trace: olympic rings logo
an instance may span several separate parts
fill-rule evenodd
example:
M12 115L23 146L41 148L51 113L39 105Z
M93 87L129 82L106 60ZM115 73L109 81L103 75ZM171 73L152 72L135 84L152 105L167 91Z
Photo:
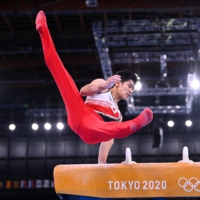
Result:
M197 191L198 192L200 192L200 186L198 189L198 184L199 186L200 182L197 178L193 177L189 179L189 180L183 177L181 177L178 181L178 185L182 188L187 192L191 192L193 189Z

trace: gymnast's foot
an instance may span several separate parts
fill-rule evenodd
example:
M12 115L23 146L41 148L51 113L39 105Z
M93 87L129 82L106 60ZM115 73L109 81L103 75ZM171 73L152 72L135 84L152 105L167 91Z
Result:
M42 32L43 27L47 26L46 21L46 17L43 11L41 11L37 14L35 24L36 22L36 30L40 32Z
M151 122L153 118L153 113L151 109L147 108L145 108L141 113L139 116L134 119L133 120L133 124L132 122L130 126L131 130L135 131L138 130L144 126L145 126Z

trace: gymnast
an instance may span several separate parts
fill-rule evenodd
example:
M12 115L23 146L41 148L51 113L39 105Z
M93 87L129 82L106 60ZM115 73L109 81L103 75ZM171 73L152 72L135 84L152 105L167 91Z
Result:
M101 143L99 153L98 163L105 163L110 149L114 141L114 138L124 138L132 134L152 121L153 117L153 113L149 108L145 108L140 115L133 119L121 123L122 119L117 103L122 99L124 100L128 99L132 92L137 81L137 76L131 72L125 70L117 73L106 80L100 79L96 79L89 84L82 87L80 91L77 88L72 78L63 65L57 53L48 28L45 15L43 11L41 11L37 14L36 21L36 30L39 32L42 44L45 62L55 81L63 99L66 109L68 117L68 124L73 131L87 144L94 144ZM85 103L82 96L87 96Z
M85 103L100 115L105 122L113 121L120 122L122 121L122 116L120 112L118 107L118 103L121 99L126 100L129 98L132 93L134 89L135 84L139 81L139 77L135 74L130 71L126 70L116 72L114 76L109 77L106 81L103 79L96 79L89 84L81 88L80 92L82 96L87 96ZM99 151L98 163L101 164L105 164L107 160L108 154L111 148L114 143L114 139L104 142L102 142L100 146Z

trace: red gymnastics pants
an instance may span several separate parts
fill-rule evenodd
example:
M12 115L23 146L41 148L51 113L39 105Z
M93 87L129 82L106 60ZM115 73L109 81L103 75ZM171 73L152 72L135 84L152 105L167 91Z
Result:
M46 19L44 12L40 11L37 15L36 20L36 28L40 35L41 40L46 64L50 71L55 81L63 99L66 109L68 116L68 124L73 131L80 136L83 141L89 144L94 144L109 140L115 138L123 138L128 136L141 128L150 122L153 118L153 114L151 110L147 108L135 119L124 122L104 122L100 116L91 109L86 106L73 80L63 65L57 53L53 42L47 26Z

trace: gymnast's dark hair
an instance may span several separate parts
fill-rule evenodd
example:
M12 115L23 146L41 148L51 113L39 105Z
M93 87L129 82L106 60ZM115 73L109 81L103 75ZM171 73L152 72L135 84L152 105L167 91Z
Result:
M122 83L129 80L134 80L132 81L136 84L138 81L139 83L140 78L137 74L132 72L128 70L121 70L123 71L119 71L114 74L122 76L121 77L121 81Z

